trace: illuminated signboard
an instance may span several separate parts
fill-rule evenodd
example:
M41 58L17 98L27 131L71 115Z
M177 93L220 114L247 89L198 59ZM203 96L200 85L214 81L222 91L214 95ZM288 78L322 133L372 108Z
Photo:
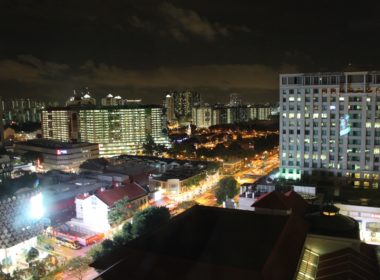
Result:
M351 129L349 121L350 118L348 114L347 114L340 118L340 136L342 136L347 135L350 131Z
M67 150L56 150L57 155L66 155L67 154Z

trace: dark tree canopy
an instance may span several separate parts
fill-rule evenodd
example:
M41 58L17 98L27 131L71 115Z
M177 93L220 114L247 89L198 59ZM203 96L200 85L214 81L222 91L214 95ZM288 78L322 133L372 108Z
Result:
M219 181L218 186L215 192L215 193L218 203L221 203L227 199L225 198L234 198L238 193L239 192L238 187L238 182L232 176L228 176L223 178Z
M148 232L150 232L156 229L166 222L170 219L170 213L167 207L150 207L136 214L133 219L133 223L132 232L134 236L139 236Z

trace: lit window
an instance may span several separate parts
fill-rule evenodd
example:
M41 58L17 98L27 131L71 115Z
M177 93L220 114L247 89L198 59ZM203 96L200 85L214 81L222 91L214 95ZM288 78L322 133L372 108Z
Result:
M339 101L344 101L344 97L339 97Z

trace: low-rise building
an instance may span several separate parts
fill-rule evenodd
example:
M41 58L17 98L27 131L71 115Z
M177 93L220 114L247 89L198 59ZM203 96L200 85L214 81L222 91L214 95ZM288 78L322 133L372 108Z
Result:
M339 208L341 213L350 217L358 221L360 229L360 234L361 240L367 243L373 244L380 245L380 207L377 207L365 205L355 205L343 203L335 203L334 205Z
M34 139L29 141L15 143L15 148L14 146L15 153L23 154L30 153L35 153L41 155L41 164L44 170L56 169L70 172L77 171L82 163L87 160L97 158L99 155L99 149L98 144L82 143L63 142L47 139Z
M174 197L180 194L185 191L193 185L198 185L202 180L206 179L206 166L191 166L190 164L186 166L177 167L166 171L166 172L158 174L152 174L149 179L149 187L152 192L157 191L161 192L165 195Z
M86 193L78 195L75 200L76 208L76 218L82 221L83 226L96 232L107 232L111 227L108 217L109 210L116 205L114 204L124 199L128 199L130 209L142 209L148 206L148 192L138 184L134 182L135 183L124 183L117 187L107 188L102 188L98 190L93 194Z

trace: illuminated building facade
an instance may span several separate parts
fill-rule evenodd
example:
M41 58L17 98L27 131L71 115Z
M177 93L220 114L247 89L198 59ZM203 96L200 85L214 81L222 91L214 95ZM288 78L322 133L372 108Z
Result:
M280 169L282 177L297 179L304 175L315 176L325 176L347 180L349 185L355 188L377 189L379 185L380 147L380 72L341 72L339 73L288 74L280 75Z
M166 132L166 117L163 113L162 107L154 105L124 105L122 106L86 106L55 108L50 108L42 112L43 121L42 125L44 138L65 141L73 141L95 143L99 143L100 156L113 156L123 154L135 154L142 150L142 146L145 141L148 134L152 136L156 144L168 145L168 138Z
M11 100L1 101L1 110L2 108L5 123L8 124L14 122L18 123L33 122L41 122L40 114L42 109L46 106L44 102L28 99L13 99Z
M177 118L191 118L192 111L192 107L197 104L200 104L201 100L200 94L195 92L185 91L183 92L174 92L173 91L172 96L174 100L174 107L175 113Z
M252 105L254 106L249 105L247 106L248 114L248 119L255 120L269 120L272 112L272 107L269 105Z
M41 164L45 171L52 169L62 170L68 172L73 171L77 171L82 163L87 160L90 159L98 158L99 154L99 149L98 144L82 143L75 143L63 142L46 139L35 139L27 141L15 143L14 149L16 153L21 154L32 152L39 153L41 156Z
M199 128L207 128L212 125L213 125L212 120L212 108L209 106L198 106L192 108L192 123L198 127Z

